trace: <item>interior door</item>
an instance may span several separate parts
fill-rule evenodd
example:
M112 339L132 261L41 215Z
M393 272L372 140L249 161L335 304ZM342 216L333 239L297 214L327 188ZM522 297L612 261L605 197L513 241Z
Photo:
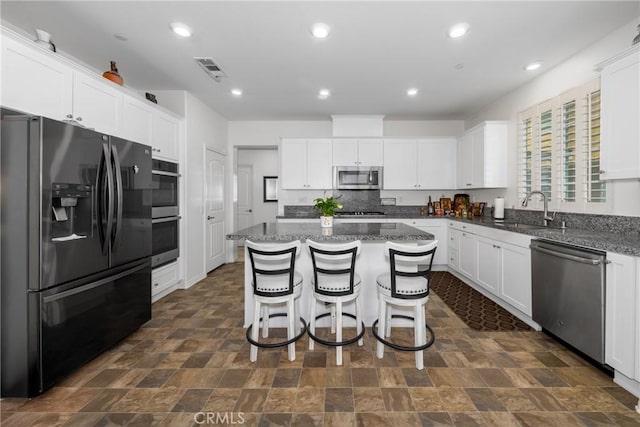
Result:
M247 165L238 166L237 173L237 204L236 209L237 214L236 229L240 230L254 225L253 218L252 199L253 201L252 186L253 174L252 167ZM237 244L239 246L243 245L243 241L238 239Z
M224 263L226 258L225 221L226 216L225 205L225 173L226 157L207 148L206 150L205 181L205 203L206 225L206 268L207 272L211 271Z

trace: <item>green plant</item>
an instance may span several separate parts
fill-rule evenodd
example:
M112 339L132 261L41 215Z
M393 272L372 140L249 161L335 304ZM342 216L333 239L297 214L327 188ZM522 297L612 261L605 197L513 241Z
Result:
M336 200L343 196L342 195L336 196L338 197L316 198L314 201L314 205L317 210L324 216L334 216L336 209L342 209L344 205Z

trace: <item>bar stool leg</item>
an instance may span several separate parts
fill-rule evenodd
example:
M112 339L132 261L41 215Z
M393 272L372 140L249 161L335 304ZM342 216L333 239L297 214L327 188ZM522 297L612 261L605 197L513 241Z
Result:
M384 337L388 338L391 334L391 329L392 311L392 307L389 305L386 310L387 315L386 316L386 328Z
M309 328L310 333L315 336L316 316L316 308L318 301L314 298L312 298L310 313ZM314 350L314 345L315 343L313 339L309 338L309 350Z
M294 301L294 310L295 314L294 319L295 331L296 335L301 331L302 327L299 321L298 320L300 316L300 298L295 298Z
M336 309L335 305L332 304L330 309L331 313L331 333L334 334L336 333Z
M379 308L378 313L379 317L378 330L378 335L385 336L386 326L385 324L387 320L386 315L386 301L381 296L379 299ZM384 355L384 345L381 341L377 341L376 348L376 354L377 358L382 359Z
M420 346L426 343L426 332L424 314L424 308L421 304L414 307L414 341L416 347ZM424 367L423 349L415 352L416 368L421 371Z
M251 333L251 338L255 341L259 340L258 339L260 323L261 304L258 300L254 300L254 312L252 328ZM254 345L251 345L250 350L250 362L256 362L257 358L258 347Z
M361 303L359 295L356 299L355 303L356 307L355 306L356 312L356 329L358 336L362 331L362 319L361 321L362 313L362 308ZM358 346L363 346L363 338L358 339Z
M295 312L294 301L292 297L287 303L288 331L288 339L292 339L296 336L295 329ZM295 361L295 342L288 345L288 357L289 361Z
M268 338L269 334L269 307L266 303L262 308L262 337L264 338Z
M336 342L342 342L342 301L338 298L335 304L336 308ZM337 366L342 366L342 346L336 346L336 362Z

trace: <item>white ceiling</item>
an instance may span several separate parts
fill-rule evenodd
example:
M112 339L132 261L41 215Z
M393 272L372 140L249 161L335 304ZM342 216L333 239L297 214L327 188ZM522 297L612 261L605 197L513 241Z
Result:
M382 114L394 119L462 119L562 61L640 15L640 1L552 1L514 2L401 1L305 2L188 1L68 2L1 1L0 13L3 21L32 35L35 27L49 31L58 48L98 70L107 70L110 60L115 60L126 85L139 89L180 89L192 92L216 111L230 120L328 119L331 114ZM230 76L219 83L207 76L193 60L193 56L210 56ZM461 40L449 39L446 34L448 27L463 20L472 25L469 34ZM182 21L195 30L192 39L179 39L169 30L169 22ZM332 29L329 39L315 40L308 31L314 22L326 22ZM534 60L544 60L543 68L535 72L524 72L523 65ZM329 88L333 94L328 100L318 100L319 88ZM229 92L235 86L245 91L241 98L235 98ZM408 87L417 87L420 91L416 98L405 95ZM125 35L129 40L124 42L115 38L114 34Z

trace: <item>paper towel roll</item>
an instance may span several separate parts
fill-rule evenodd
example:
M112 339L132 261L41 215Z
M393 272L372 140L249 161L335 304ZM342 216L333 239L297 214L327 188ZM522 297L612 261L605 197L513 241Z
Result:
M494 199L494 213L493 215L495 220L503 220L504 218L504 198L500 197Z

